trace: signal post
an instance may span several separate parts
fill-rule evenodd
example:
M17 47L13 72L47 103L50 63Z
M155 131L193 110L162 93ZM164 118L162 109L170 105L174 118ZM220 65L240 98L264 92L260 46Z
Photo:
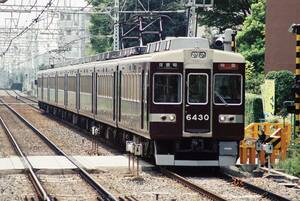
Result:
M296 36L296 61L295 80L295 84L294 88L295 96L295 134L296 138L299 138L300 136L300 24L292 24L290 28L289 27L289 32L294 33Z

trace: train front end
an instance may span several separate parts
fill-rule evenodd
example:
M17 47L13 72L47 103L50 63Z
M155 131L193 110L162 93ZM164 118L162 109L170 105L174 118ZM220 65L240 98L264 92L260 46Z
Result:
M240 54L210 49L184 49L186 50L176 51L169 55L167 53L157 58L157 62L152 62L150 68L150 100L149 115L150 133L151 137L154 141L156 165L165 166L227 166L234 165L238 156L239 141L244 137L244 88L245 60Z

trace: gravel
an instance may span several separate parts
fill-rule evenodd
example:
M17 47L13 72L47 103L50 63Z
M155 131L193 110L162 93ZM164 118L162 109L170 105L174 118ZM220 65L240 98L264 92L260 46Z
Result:
M76 129L68 127L65 123L60 122L48 117L48 116L44 115L40 112L35 110L31 107L27 105L12 105L13 108L23 116L31 123L36 127L52 141L62 149L69 155L95 155L96 153L92 148L93 140L86 136ZM110 148L102 143L98 143L98 155L114 155L119 152ZM16 102L16 99L6 97L4 101L11 102Z
M188 179L194 183L226 199L227 200L242 200L247 201L262 200L268 200L270 199L266 199L259 195L251 192L241 187L239 187L229 183L223 179L217 178L211 177L213 178L207 177L209 178L203 177L189 177Z
M28 178L23 174L11 174L5 175L1 174L0 177L0 201L24 201L25 197L29 198L33 197L36 201L37 199L36 194Z
M285 197L293 201L299 201L300 199L300 189L298 188L289 188L282 185L272 179L268 178L248 178L244 180L250 183L263 188L267 190L277 194L281 196Z
M149 170L141 172L140 177L135 177L129 174L128 174L127 170L111 170L109 171L105 171L100 174L93 174L94 178L100 183L105 185L109 191L114 192L115 195L129 196L133 196L139 200L147 201L151 201L156 200L162 201L166 200L171 201L191 201L208 200L199 194L169 178L156 171Z
M16 155L14 150L4 130L2 127L1 123L0 126L0 158L12 156L15 156Z
M89 186L85 183L79 175L75 174L52 175L51 175L40 174L38 175L41 180L42 185L44 186L46 191L53 197L60 201L96 201L97 199L97 195L95 191Z
M25 155L29 156L29 155L33 156L38 155L55 155L55 154L37 135L20 120L9 110L4 106L0 106L0 115L15 138L20 147L25 154Z

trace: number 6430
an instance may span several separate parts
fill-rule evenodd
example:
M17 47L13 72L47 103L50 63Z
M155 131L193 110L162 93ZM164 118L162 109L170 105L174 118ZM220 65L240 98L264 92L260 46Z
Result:
M202 115L204 114L197 114L191 115L193 114L187 114L186 116L186 120L191 121L204 121L202 120L207 121L209 120L209 115L207 114Z

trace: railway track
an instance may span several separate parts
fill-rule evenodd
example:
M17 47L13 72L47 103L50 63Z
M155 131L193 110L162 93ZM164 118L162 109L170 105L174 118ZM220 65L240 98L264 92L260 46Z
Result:
M16 141L16 140L5 123L1 117L0 116L0 121L6 133L14 148L16 152L22 159L25 166L26 171L37 193L39 198L45 201L51 201L51 199L50 197L42 185L34 171L32 165L26 157Z
M233 185L239 188L242 188L252 193L258 195L256 196L250 197L245 196L244 198L247 200L251 199L255 200L259 199L279 201L290 201L290 199L289 199L262 188L254 185L239 178L235 177L223 172L221 172L221 174L217 179L226 181L228 185ZM233 197L230 199L223 195L220 195L212 190L201 186L201 185L196 182L194 182L189 178L187 178L167 169L161 168L161 172L171 178L172 178L193 190L210 199L216 201L220 201L233 200L238 199L242 201L243 197L238 198L238 194L235 199ZM209 180L205 182L210 182Z
M162 195L159 194L162 192L158 191L144 190L148 193L144 193L140 194L135 192L134 187L131 189L134 191L128 191L128 189L124 190L123 188L115 187L114 185L108 184L111 182L105 183L104 181L104 184L105 186L109 186L110 189L115 189L112 191L116 192L113 194L116 195L118 199L118 200L131 201L143 200L147 200L149 199L144 199L140 197L145 197L154 196L153 193L155 194L157 191L161 199L161 196L165 197L169 196L170 197L174 197L173 194L174 193L164 193L164 191ZM171 181L169 182L175 183L172 185L171 183L170 188L171 190L176 182L176 187L181 186L182 189L186 189L186 191L190 191L190 192L186 194L193 193L188 196L193 197L203 197L198 195L195 193L194 195L193 191L185 187L184 187L173 180L169 179L167 179ZM124 181L119 181L122 182L129 182L136 183L131 181L130 177L127 179L122 180ZM96 180L102 184L102 181L99 176L98 178L96 175L92 175L97 177L94 177L99 180ZM10 101L8 102L16 102L11 99L7 99L5 99ZM18 108L17 105L11 105L14 107L16 106L16 110ZM198 200L200 199L191 199L194 200ZM137 188L141 188L142 189L143 188L139 187ZM17 100L20 101L20 99ZM30 120L33 121L33 119ZM39 126L37 125L36 125L34 126ZM199 200L203 200L204 199L202 199ZM154 187L155 189L155 184Z
M83 169L81 164L76 161L71 157L64 153L63 151L41 132L36 128L22 116L15 110L1 99L0 98L0 102L22 121L25 124L41 139L58 155L63 156L73 164L76 168L77 173L80 175L83 180L97 192L99 196L98 200L113 201L118 200L113 195L96 181L91 176L87 171ZM17 151L20 156L23 160L29 175L39 196L43 200L48 200L50 201L50 197L47 193L39 180L36 175L32 167L33 167L28 160L15 139L13 137L9 129L2 118L1 122L7 134L9 135L14 147Z
M223 174L222 179L226 181L230 184L233 184L238 187L246 189L247 191L252 192L256 194L261 196L262 198L270 200L277 200L282 201L291 200L281 196L257 186L254 185L239 178L231 176L232 175L227 174ZM173 178L174 179L185 186L186 186L196 192L212 200L226 200L225 198L221 196L216 194L210 190L203 188L195 183L192 182L188 179L181 176L177 174L164 169L162 172L169 177ZM136 201L137 199L133 196L121 196L117 198L120 200L132 201ZM30 100L26 101L21 99L23 97L19 95L21 94L15 93L20 97L19 100L29 105L31 105L27 102L32 100Z
M251 192L261 195L265 198L267 198L271 200L282 201L290 201L290 199L288 199L282 196L276 194L272 192L255 185L252 184L240 178L232 176L226 173L223 173L222 176L225 180L235 185L248 190Z
M12 91L5 90L5 92L9 95L7 96L13 97L17 99L23 103L24 103L37 110L39 110L38 103L38 101L28 97L24 96L13 90L12 92L16 95L14 95L10 93Z
M37 105L38 101L33 98L32 98L25 96L22 95L18 92L14 90L11 91L17 96L22 98L23 99L27 99L25 100L29 101L33 103L36 103ZM12 95L7 92L9 95L14 96Z
M173 179L197 192L206 197L209 199L216 201L225 201L227 200L214 193L197 185L185 178L174 172L168 170L164 168L161 168L160 171L167 176Z

